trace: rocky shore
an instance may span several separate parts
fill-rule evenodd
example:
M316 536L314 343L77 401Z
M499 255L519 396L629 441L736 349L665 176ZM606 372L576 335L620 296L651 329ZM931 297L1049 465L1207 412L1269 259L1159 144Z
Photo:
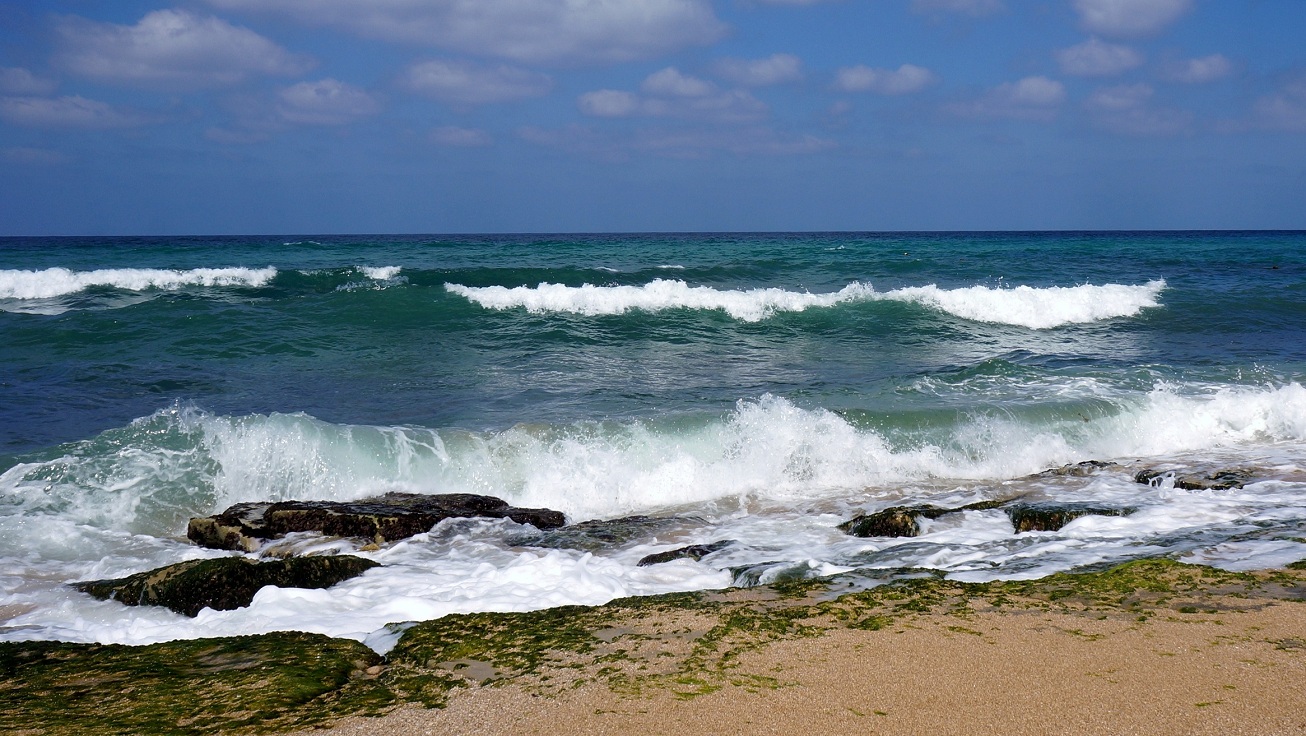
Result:
M829 704L860 697L834 716L888 732L910 733L905 693L941 692L939 682L962 688L956 672L975 665L942 656L962 645L998 662L1049 668L1064 655L1077 663L1076 683L1043 682L1041 688L1065 687L1063 707L1069 712L1103 707L1102 694L1141 677L1091 653L1150 646L1160 665L1211 666L1214 656L1229 670L1212 674L1219 683L1177 689L1167 697L1195 713L1216 717L1234 703L1256 703L1257 720L1241 724L1258 733L1288 733L1291 723L1306 724L1299 711L1306 654L1306 568L1237 574L1156 558L1095 572L1060 574L1036 581L966 584L929 577L857 591L856 580L845 576L751 588L626 599L595 607L564 607L526 613L456 615L412 625L385 658L354 642L298 633L174 642L143 647L46 642L0 643L0 729L23 734L158 734L273 733L328 726L350 716L365 716L364 722L342 722L343 733L420 733L419 724L445 732L478 732L465 718L487 703L497 704L482 718L479 732L618 732L623 724L658 730L644 715L660 712L663 726L727 696L748 707L718 710L715 732L781 732L747 728L747 709L764 715L772 704L793 700ZM849 681L844 662L897 663L893 681ZM969 724L974 716L939 705L929 717ZM547 714L581 707L583 719L559 722ZM1021 701L1019 694L991 692L988 697ZM1026 727L1044 722L1046 713L1031 713Z

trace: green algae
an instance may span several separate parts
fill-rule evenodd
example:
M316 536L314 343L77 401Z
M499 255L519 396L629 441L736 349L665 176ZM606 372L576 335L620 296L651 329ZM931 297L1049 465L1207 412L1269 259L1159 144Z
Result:
M384 660L355 642L288 633L131 647L47 643L0 643L0 728L27 733L58 734L100 733L171 734L274 732L325 724L345 715L378 715L405 704L442 708L458 689L511 684L546 697L596 683L633 698L660 693L689 700L732 686L755 692L790 686L771 672L750 672L748 655L776 642L818 636L832 629L899 630L921 616L947 614L964 621L986 611L1054 611L1096 620L1113 617L1138 625L1152 617L1256 608L1274 601L1306 600L1306 574L1294 570L1236 573L1153 558L1086 572L1063 573L1032 581L961 583L933 575L838 595L851 586L840 578L797 580L756 588L620 599L598 607L569 606L526 613L457 614L411 626ZM981 635L973 628L953 624L944 629L958 634ZM1067 636L1098 636L1069 627ZM1284 641L1284 647L1301 647L1299 640Z
M251 733L315 724L349 713L374 711L389 704L391 697L368 686L366 669L381 664L381 658L357 642L298 632L282 632L267 635L173 642L141 647L50 642L0 643L0 731L51 734L172 734Z

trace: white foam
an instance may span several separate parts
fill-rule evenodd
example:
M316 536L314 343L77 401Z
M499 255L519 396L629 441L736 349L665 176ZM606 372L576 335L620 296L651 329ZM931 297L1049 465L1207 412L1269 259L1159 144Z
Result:
M358 271L371 279L381 281L387 280L397 277L403 268L396 266L389 266L375 267L359 266Z
M535 287L473 287L449 283L445 288L489 309L500 310L523 307L531 312L566 312L590 316L622 314L632 310L655 312L670 309L722 310L737 319L754 323L780 312L795 312L859 301L895 301L921 304L965 319L1040 329L1135 315L1145 308L1160 306L1157 298L1166 285L1162 279L1142 285L1111 284L1036 288L1022 285L1014 288L970 287L946 290L933 285L877 292L873 286L854 282L835 292L813 294L769 287L746 290L721 290L706 286L691 286L680 280L657 279L641 286L598 286L587 284L577 287L543 282Z
M277 270L272 267L258 269L240 268L203 268L187 270L152 269L108 269L80 272L57 267L41 270L0 270L0 299L47 299L79 292L94 286L106 286L130 291L163 290L175 290L190 286L245 286L254 287L263 286L276 276Z
M1085 421L1077 416L1033 425L1002 413L980 414L898 440L823 409L806 409L775 395L741 402L725 417L663 424L634 421L553 426L527 425L486 433L418 428L335 425L299 413L223 417L188 408L169 409L71 449L65 457L16 465L0 475L0 494L32 512L55 513L92 525L149 534L176 534L189 516L210 513L242 501L299 499L352 500L392 490L432 493L466 492L500 496L518 505L558 509L576 520L652 512L708 502L759 499L788 504L916 482L999 481L1086 459L1132 459L1306 440L1306 389L1295 383L1279 387L1206 390L1163 386L1144 394L1118 398L1115 413Z

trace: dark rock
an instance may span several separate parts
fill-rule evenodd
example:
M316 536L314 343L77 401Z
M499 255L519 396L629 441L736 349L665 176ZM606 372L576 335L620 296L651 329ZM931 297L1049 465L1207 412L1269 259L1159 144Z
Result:
M389 493L382 496L354 502L298 501L243 503L237 504L214 516L191 519L187 532L188 538L202 546L220 549L254 551L266 540L294 532L316 531L333 536L362 538L378 544L405 538L426 532L443 519L459 517L508 518L520 524L530 524L542 529L562 527L566 519L561 512L545 509L525 509L512 507L499 498L470 494L452 494L432 495L405 493Z
M691 559L698 561L710 554L725 548L733 544L735 540L721 540L708 544L692 545L668 551L647 555L638 561L637 566L646 566L674 561L680 559Z
M302 557L270 562L260 562L238 557L188 561L118 579L72 583L74 587L102 600L114 599L127 605L159 605L193 618L201 609L230 610L246 606L263 586L321 589L356 576L380 563L351 555Z
M1117 463L1094 460L1089 460L1077 463L1064 465L1058 468L1050 469L1037 473L1034 477L1087 477L1105 469L1119 467Z
M638 515L610 520L593 520L570 525L535 535L520 535L507 539L507 543L516 546L527 546L560 549L574 549L592 552L626 543L638 537L651 534L662 528L683 522L684 519L673 517L653 517Z
M1137 472L1134 477L1136 482L1147 485L1159 485L1167 475L1173 475L1175 488L1186 490L1224 490L1241 488L1248 483L1254 482L1257 478L1255 470L1246 468L1231 468L1211 472L1206 474L1180 473L1173 471L1146 469Z
M1003 509L1011 519L1016 533L1035 531L1057 531L1075 519L1089 515L1124 516L1132 513L1137 509L1129 508L1111 507L1088 504L1032 503L1007 506Z
M954 508L946 508L928 505L891 507L871 514L861 515L841 524L838 528L848 534L860 537L914 537L920 533L919 518L934 519L947 514L971 510L985 510L999 508L1003 502L999 501L985 501Z

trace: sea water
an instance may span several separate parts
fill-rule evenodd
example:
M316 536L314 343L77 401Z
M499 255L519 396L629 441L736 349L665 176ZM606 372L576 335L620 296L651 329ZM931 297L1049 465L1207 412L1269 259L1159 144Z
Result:
M964 581L1027 578L1143 557L1165 556L1237 570L1276 567L1306 555L1306 233L1181 233L769 234L0 239L0 638L134 643L291 629L355 638L384 651L406 622L471 611L510 611L842 573L872 584L928 570ZM121 576L188 559L234 554L195 547L185 539L186 521L247 500L355 500L389 491L490 494L519 506L556 508L574 522L642 514L668 519L625 542L589 549L532 546L531 530L507 520L448 519L427 533L367 551L361 541L300 534L282 544L301 554L357 553L384 565L326 590L263 588L248 608L187 616L90 598L67 583ZM1085 516L1054 532L1017 532L1001 509L925 519L916 538L857 538L838 531L843 520L892 506L1011 499L1095 504L1136 510L1127 516ZM1250 469L1257 480L1239 489L1191 491L1133 480L1138 469L1203 472L1233 467ZM639 567L645 554L724 539L734 543L702 559ZM1090 459L1117 464L1086 475L1036 475L1041 471Z

